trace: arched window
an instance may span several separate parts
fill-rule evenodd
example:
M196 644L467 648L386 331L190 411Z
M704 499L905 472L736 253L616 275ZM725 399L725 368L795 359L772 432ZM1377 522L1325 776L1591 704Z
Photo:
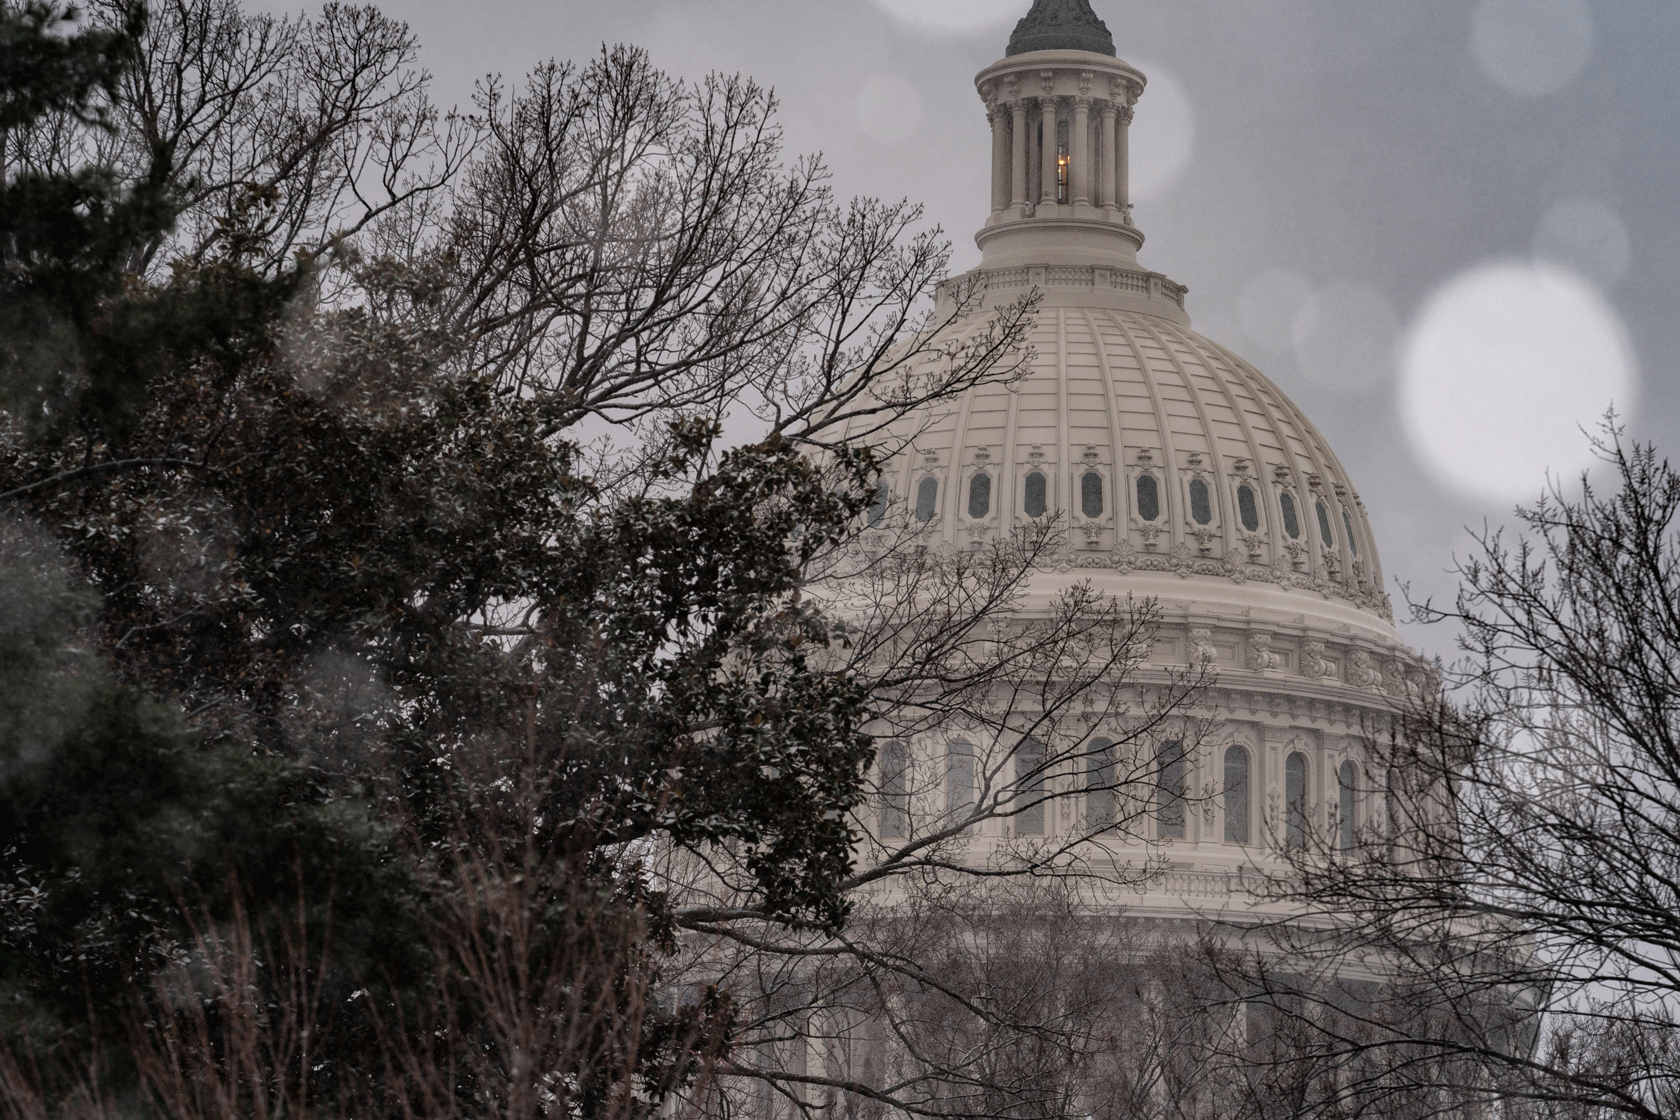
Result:
M1282 491L1279 500L1283 527L1286 535L1293 539L1300 539L1300 527L1294 498L1288 491Z
M929 522L935 515L938 489L938 481L933 477L929 476L922 479L918 486L915 513L916 519L923 523Z
M1243 528L1249 532L1256 532L1259 528L1259 521L1257 504L1254 489L1246 484L1238 486L1237 495L1239 518Z
M1293 849L1300 849L1306 847L1307 827L1307 763L1304 754L1297 752L1288 755L1285 769L1286 799L1286 847Z
M1249 843L1249 753L1245 747L1233 744L1226 751L1224 757L1224 786L1223 799L1224 821L1224 841L1243 844Z
M1112 741L1105 738L1097 738L1092 741L1090 754L1087 760L1086 816L1088 829L1094 833L1110 830L1115 824L1115 790L1116 772L1115 753Z
M982 472L974 475L970 482L967 507L968 516L972 519L981 519L986 517L990 511L991 483L990 476Z
M1353 556L1357 557L1359 553L1357 540L1348 511L1344 508L1341 512L1348 545Z
M1032 471L1025 477L1023 509L1028 518L1038 518L1047 511L1047 478L1041 471Z
M954 816L965 816L974 806L976 781L974 747L965 740L955 740L948 746L946 780L947 811Z
M1334 546L1334 540L1330 520L1326 504L1320 500L1315 503L1318 526L1320 530L1322 543L1327 546Z
M887 486L883 483L875 486L873 494L873 499L867 513L867 525L872 527L880 525L884 518L889 500L889 492Z
M1199 525L1208 525L1212 519L1210 492L1206 481L1200 478L1193 478L1189 484L1190 509L1192 520Z
M1153 475L1141 474L1136 481L1137 514L1140 519L1147 522L1153 522L1160 517L1159 485Z
M903 838L908 836L908 753L904 743L893 739L882 746L880 760L882 805L880 834L882 838Z
M1384 806L1387 837L1391 843L1397 835L1399 825L1395 773L1393 768L1389 768L1385 775Z
M1355 819L1356 801L1357 768L1351 760L1345 760L1339 768L1338 847L1344 853L1351 853L1356 845L1356 824Z
M1157 752L1157 788L1156 793L1157 835L1162 838L1183 838L1185 834L1185 762L1182 744L1174 741L1161 744Z
M1081 512L1087 518L1098 518L1104 513L1104 488L1102 476L1095 471L1088 471L1081 477Z
M1043 835L1045 828L1045 807L1043 799L1045 787L1045 748L1036 740L1029 737L1022 740L1015 751L1015 802L1016 806L1015 829L1017 835Z

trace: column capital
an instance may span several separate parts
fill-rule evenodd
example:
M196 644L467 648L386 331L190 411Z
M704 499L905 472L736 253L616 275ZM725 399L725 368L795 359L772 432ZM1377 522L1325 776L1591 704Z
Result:
M1088 111L1093 103L1093 99L1089 96L1081 95L1070 99L1072 104L1076 111Z

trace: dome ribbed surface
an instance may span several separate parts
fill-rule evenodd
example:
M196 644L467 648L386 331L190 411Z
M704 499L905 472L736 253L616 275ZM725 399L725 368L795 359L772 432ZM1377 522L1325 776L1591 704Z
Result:
M1045 50L1077 50L1113 56L1117 53L1112 37L1104 22L1096 16L1088 0L1036 0L1029 13L1019 21L1008 43L1006 56Z
M938 508L927 529L950 545L972 548L1024 524L1040 499L1028 496L1027 475L1042 473L1031 485L1069 525L1068 567L1173 572L1185 578L1265 582L1303 593L1303 600L1335 598L1389 620L1391 615L1368 518L1346 472L1320 432L1270 379L1226 349L1166 318L1123 310L1066 306L1041 309L1029 342L1037 355L1031 373L1011 385L985 385L912 420L919 430L884 474L893 495L912 509L925 478L938 479ZM969 485L976 473L987 473L992 497L983 517L972 516ZM1085 506L1089 473L1100 478L1101 510ZM1152 475L1156 509L1139 493L1138 478Z

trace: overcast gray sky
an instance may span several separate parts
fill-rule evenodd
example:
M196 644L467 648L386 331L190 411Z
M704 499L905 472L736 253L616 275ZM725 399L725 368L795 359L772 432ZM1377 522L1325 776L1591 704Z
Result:
M1194 327L1250 358L1302 406L1336 447L1370 511L1387 572L1439 594L1453 587L1442 571L1465 545L1464 526L1506 521L1515 498L1539 492L1545 467L1578 472L1585 444L1572 430L1615 400L1635 435L1680 448L1680 7L1672 0L1093 0L1124 58L1151 78L1134 126L1136 221L1148 237L1141 260L1187 285ZM791 149L824 153L841 193L916 198L956 242L956 269L978 262L971 238L987 208L989 135L971 77L998 56L1029 0L486 0L470 6L427 0L381 0L380 7L415 27L441 103L466 102L475 79L492 71L514 79L542 58L581 59L612 41L643 44L662 68L694 78L712 70L745 72L778 90ZM1445 636L1407 627L1408 639L1440 653Z

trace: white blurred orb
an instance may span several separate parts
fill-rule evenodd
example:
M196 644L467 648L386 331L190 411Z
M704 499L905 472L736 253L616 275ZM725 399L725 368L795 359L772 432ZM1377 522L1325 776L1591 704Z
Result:
M908 81L895 75L877 74L866 79L857 95L855 103L855 118L859 128L871 139L880 144L899 144L916 134L923 118L923 99L917 88Z
M951 34L962 34L1011 24L1024 15L1025 10L1020 0L874 0L879 7L898 22L921 30Z
M1238 298L1238 319L1245 335L1257 348L1276 353L1286 353L1291 347L1295 320L1313 296L1312 284L1303 276L1285 268L1269 268L1251 277L1245 284Z
M1537 260L1548 261L1574 270L1602 288L1609 288L1623 277L1631 263L1632 247L1627 230L1615 212L1600 202L1588 199L1569 199L1554 205L1543 218L1532 243L1532 252Z
M1499 501L1532 501L1545 486L1547 474L1566 483L1593 462L1586 434L1610 405L1625 415L1630 410L1638 376L1636 359L1620 318L1594 287L1575 274L1550 264L1497 263L1479 265L1448 282L1428 299L1410 327L1402 349L1399 402L1404 426L1414 450L1437 478L1464 493Z
M1187 89L1171 70L1157 63L1130 58L1126 61L1144 73L1148 82L1134 112L1134 120L1129 129L1130 195L1133 200L1146 200L1160 196L1175 183L1188 166L1194 151L1196 127L1195 111Z
M1312 381L1327 388L1352 392L1365 391L1387 379L1393 370L1399 330L1399 319L1387 298L1372 289L1354 283L1334 282L1315 290L1297 312L1291 326L1292 345L1301 371Z
M1471 44L1478 65L1487 79L1513 92L1533 96L1554 92L1568 85L1584 67L1592 44L1594 28L1591 12L1585 0L1479 0L1472 21Z

